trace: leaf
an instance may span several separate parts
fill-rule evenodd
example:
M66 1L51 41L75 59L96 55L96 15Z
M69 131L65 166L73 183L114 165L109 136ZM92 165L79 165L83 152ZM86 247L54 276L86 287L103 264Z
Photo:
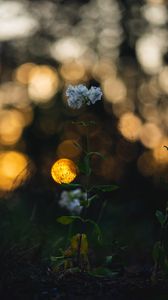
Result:
M78 166L80 173L82 173L89 176L91 173L90 162L88 157L86 155L84 159L84 160L79 162L78 165Z
M74 184L76 183L68 184L64 184L66 183L62 184L61 183L61 187L66 188L72 188L81 187L81 184L76 184L78 183Z
M76 220L78 219L79 220L83 220L78 216L62 216L57 218L57 222L64 225L68 225L72 223Z
M99 198L100 197L96 194L88 198L89 203L92 203L90 202L94 200L95 199Z
M88 176L91 174L90 159L86 154L84 158L84 159L78 163L78 167L80 171L80 173L82 173Z
M92 220L88 219L84 220L85 223L89 223L93 225L94 227L95 232L97 236L98 242L101 243L102 241L102 233L100 229L100 228L97 223Z
M84 254L82 255L87 256L88 252L88 242L86 234L78 234L80 233L76 234L76 235L72 237L71 242L71 247L73 252L78 252L79 248L79 242L80 244L80 254Z
M83 150L82 146L77 142L75 141L73 141L73 144L78 148L81 150Z
M112 255L110 256L106 256L105 262L107 266L108 264L108 266L111 265L112 261L113 263L113 256Z
M161 241L157 241L154 246L153 249L152 256L155 263L156 264L160 264L161 262L162 261L163 261L165 254L165 252L163 246L161 245Z
M96 155L102 158L102 159L106 159L104 158L106 157L99 152L91 152L87 153L88 158L89 157L93 155Z
M51 262L58 262L59 260L63 260L64 258L64 256L60 256L54 257L56 256L51 256L50 258Z
M104 192L110 192L115 190L119 188L117 185L98 185L94 187L95 189L100 190Z
M72 121L72 124L80 125L85 127L88 126L87 122L81 121Z
M162 227L164 225L167 220L167 216L163 214L163 212L159 210L157 210L155 214L155 216L156 216L158 220Z
M111 271L110 269L104 267L100 267L95 269L91 272L90 271L90 275L98 277L116 277L118 274L118 272Z
M95 121L89 121L88 124L91 125L97 125L97 122Z

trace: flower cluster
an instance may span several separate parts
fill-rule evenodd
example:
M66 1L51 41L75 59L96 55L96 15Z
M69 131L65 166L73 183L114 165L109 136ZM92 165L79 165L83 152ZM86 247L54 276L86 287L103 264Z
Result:
M81 84L76 86L69 85L66 91L66 96L68 97L67 101L69 106L70 107L74 109L79 109L84 105L88 105L95 104L96 101L101 100L102 94L102 92L100 88L98 87L92 87L89 89L85 86Z
M81 211L83 207L81 204L81 201L86 201L87 197L86 193L83 193L81 189L76 189L72 191L64 191L62 192L60 197L59 204L62 208L63 207L67 208L70 212L78 214L80 214Z

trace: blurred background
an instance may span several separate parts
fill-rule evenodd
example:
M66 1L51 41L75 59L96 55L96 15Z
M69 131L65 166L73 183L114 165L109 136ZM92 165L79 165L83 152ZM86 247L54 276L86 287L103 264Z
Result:
M75 146L73 142L82 143L86 134L83 128L70 122L74 120L94 120L98 124L90 130L91 147L92 151L98 151L107 157L105 161L93 156L92 163L93 170L92 179L102 183L117 183L120 189L103 197L96 204L96 213L91 209L90 214L94 218L104 197L109 200L102 219L103 234L111 241L117 239L124 245L128 245L129 251L134 251L131 261L137 259L146 259L146 255L150 250L159 233L154 214L156 209L165 207L167 199L166 183L168 179L168 150L163 146L168 146L168 11L167 0L148 0L144 1L90 0L85 1L41 0L0 0L0 155L1 237L8 244L31 241L38 245L43 245L42 252L48 247L52 253L61 241L61 236L67 233L55 222L57 216L68 212L59 208L58 201L62 189L51 179L50 168L57 158L66 157L77 162L82 155L81 150ZM85 111L75 111L67 107L65 91L69 84L75 85L82 83L89 86L101 86L104 100Z

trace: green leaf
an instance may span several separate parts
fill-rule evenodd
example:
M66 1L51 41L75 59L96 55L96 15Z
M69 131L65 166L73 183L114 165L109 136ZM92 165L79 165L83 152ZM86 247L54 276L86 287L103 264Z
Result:
M61 184L61 187L66 188L72 188L81 187L81 184L77 184L76 182L76 184L74 183L70 184L72 183L68 184Z
M167 220L167 216L163 214L163 212L159 210L157 210L155 214L155 216L156 216L158 220L162 227L164 225Z
M105 261L106 265L109 265L107 266L111 265L112 261L113 263L113 256L112 255L110 256L106 256Z
M100 229L100 228L97 223L92 220L88 219L84 220L85 223L89 223L93 225L94 227L95 232L97 236L97 239L99 243L102 243L102 233Z
M153 249L152 256L155 263L155 264L159 264L163 261L165 256L165 252L163 246L161 245L161 241L157 241L154 246Z
M110 192L115 190L119 188L117 185L98 185L93 187L96 189L104 192Z
M86 127L91 125L95 125L98 124L94 121L72 121L71 124L75 124L80 125Z
M70 123L74 124L79 125L86 127L88 126L87 122L81 121L73 121Z
M104 158L106 157L99 152L91 152L87 153L88 158L89 157L93 155L96 155L102 158L102 159L106 159Z
M87 157L87 154L84 158L84 160L79 162L78 165L78 166L80 173L82 173L88 176L91 174L90 161L89 157Z
M94 200L95 199L99 198L100 197L96 194L88 198L89 203L92 203L90 202Z
M116 277L118 274L118 272L111 271L110 269L104 267L100 267L95 269L91 272L90 273L89 271L90 275L98 277Z
M64 258L64 256L60 256L54 257L56 256L51 256L50 258L51 262L58 262L59 260L63 260Z
M57 222L64 225L68 225L72 223L76 220L78 219L79 220L83 220L78 216L62 216L57 218Z
M75 141L73 141L73 144L78 148L81 150L83 150L82 146L77 142Z
M78 252L79 246L79 241L80 243L80 253L84 255L85 256L89 255L88 254L88 242L87 235L85 234L79 234L79 233L75 235L71 238L71 249L76 252Z

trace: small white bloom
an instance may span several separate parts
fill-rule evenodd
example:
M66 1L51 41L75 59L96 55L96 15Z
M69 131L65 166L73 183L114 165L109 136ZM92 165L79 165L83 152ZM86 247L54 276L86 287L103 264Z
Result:
M67 101L69 106L70 107L74 109L80 109L83 105L87 105L94 104L96 101L101 100L102 94L102 92L100 88L98 87L91 87L89 91L87 88L87 87L81 84L76 86L69 85L66 92L66 96L68 97Z
M81 189L76 189L72 191L64 191L62 192L60 197L59 204L61 207L65 207L67 209L72 213L75 213L80 214L81 211L83 207L80 203L81 200L86 200L87 195L85 194L87 193L83 193Z
M68 191L67 193L67 191L63 191L61 194L60 200L59 201L59 205L62 207L66 207L69 201Z
M101 100L102 94L102 92L100 88L98 87L91 87L88 93L88 97L90 101L91 102L86 103L89 104L87 105L94 104L96 101Z
M70 196L75 197L73 196L77 197L81 197L82 193L81 189L78 188L78 189L73 190L69 192Z
M68 97L67 101L69 106L70 107L74 109L80 109L85 102L86 102L88 91L87 87L81 84L76 86L69 85L66 92L66 96Z
M77 199L72 199L74 200L70 202L68 207L69 211L79 214L80 214L81 211L83 207L80 205L80 201Z

